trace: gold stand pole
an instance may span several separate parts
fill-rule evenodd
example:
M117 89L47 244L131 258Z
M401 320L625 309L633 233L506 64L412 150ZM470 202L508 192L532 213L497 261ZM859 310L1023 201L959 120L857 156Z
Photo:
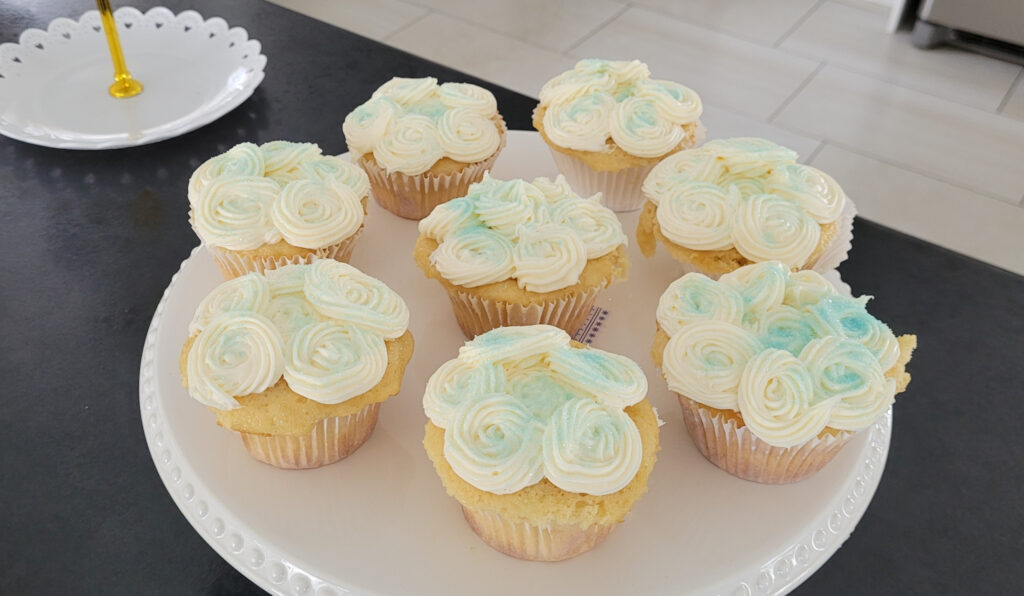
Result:
M109 0L96 0L98 9L100 13L114 68L114 77L115 81L109 88L109 93L116 98L125 98L132 97L142 92L143 86L137 80L133 79L125 63L115 22Z

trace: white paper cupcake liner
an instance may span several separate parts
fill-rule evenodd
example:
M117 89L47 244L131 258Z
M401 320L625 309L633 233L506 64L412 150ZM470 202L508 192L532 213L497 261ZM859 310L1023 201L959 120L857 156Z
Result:
M598 524L583 528L569 525L549 524L544 525L510 521L495 513L462 506L464 516L471 527L485 543L504 554L521 559L536 561L559 561L569 559L592 549L602 542L614 528L616 524Z
M487 299L456 289L450 289L448 293L458 324L468 339L497 327L545 324L559 327L572 336L585 320L599 293L604 289L603 285L564 298L528 305L524 305Z
M499 146L491 156L482 161L470 164L458 172L446 175L434 175L427 173L412 176L399 172L390 172L371 161L361 157L354 162L365 171L369 179L373 197L382 207L394 214L407 219L421 219L426 216L438 205L452 199L466 195L471 184L478 182L483 178L484 173L491 169L506 143L506 125L502 119L500 123L501 130Z
M240 433L242 441L248 451L255 459L279 468L290 469L310 469L333 463L346 457L355 451L369 438L375 427L381 403L377 401L348 416L338 416L327 418L318 423L309 434L300 436L276 436L251 433Z
M288 265L301 264L309 264L316 260L328 258L347 263L350 258L357 240L365 226L361 226L354 234L336 244L317 249L311 249L309 253L291 256L269 257L247 256L222 248L211 246L207 247L225 278L230 279L244 275L251 272L263 272Z
M549 147L557 167L574 191L582 197L588 197L599 192L602 193L602 204L616 212L634 211L642 207L645 199L641 191L643 181L656 164L631 167L615 172L593 170L583 160L560 152Z
M840 264L848 258L848 254L852 247L853 233L853 223L856 212L856 208L852 200L848 197L838 220L836 221L837 229L835 237L831 243L827 246L810 268L819 273L823 274L836 269Z
M697 402L677 393L683 412L683 418L690 436L698 450L712 463L729 473L743 479L766 484L785 484L799 481L818 471L831 461L856 433L848 431L816 437L800 445L787 448L773 446L756 437L746 426L738 427L736 421L701 405Z
M594 170L581 159L557 151L549 145L549 149L560 172L566 178L570 185L580 196L587 197L602 192L602 204L616 212L625 212L634 211L642 207L646 199L641 190L643 181L657 163L645 166L637 166L614 172ZM686 148L691 148L700 144L706 136L706 129L702 123L698 121L692 144Z

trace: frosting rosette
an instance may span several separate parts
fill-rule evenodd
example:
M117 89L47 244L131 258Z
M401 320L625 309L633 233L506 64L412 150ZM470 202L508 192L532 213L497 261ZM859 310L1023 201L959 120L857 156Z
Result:
M358 325L376 332L388 339L396 338L402 335L408 326L409 314L408 308L403 300L382 282L361 272L353 266L328 259L322 259L313 263L307 270L304 291L307 298L320 312L331 318L358 321Z
M327 258L310 265L290 265L261 274L253 273L221 283L199 304L190 327L192 345L187 350L186 369L190 394L200 402L223 411L239 407L236 397L262 392L283 378L294 393L324 404L336 404L366 392L380 382L388 365L386 341L405 334L409 314L402 299L385 285L349 266Z
M681 243L685 242L692 248L699 250L723 250L733 247L733 219L741 201L739 191L734 187L726 189L713 184L700 183L692 185L676 187L672 193L664 196L660 201L656 217L665 236L674 242Z
M272 207L271 214L274 224L288 243L298 247L313 248L334 244L352 235L362 224L364 214L359 199L352 188L335 180L325 184L310 180L298 180L288 184L282 191Z
M273 141L259 146L249 143L242 143L202 164L193 174L189 184L190 222L204 244L229 250L251 250L283 240L296 247L317 249L337 243L355 234L362 225L365 216L361 202L369 190L369 179L359 168L336 156L324 156L316 144Z
M293 391L321 403L330 404L338 403L366 391L378 383L384 374L387 364L387 351L383 337L374 331L349 324L342 324L335 321L327 321L304 326L295 335L288 345L283 376Z
M503 126L493 94L479 86L463 83L446 83L439 85L435 77L405 78L395 77L377 89L370 99L347 115L342 126L349 149L356 157L371 154L375 161L388 172L399 172L412 176L426 172L444 157L463 163L476 163L486 160L500 148Z
M676 83L650 79L650 70L640 61L612 61L586 59L578 62L571 71L560 74L544 85L539 95L544 135L555 145L570 149L592 152L609 152L617 146L627 153L640 157L653 158L672 152L688 136L685 127L697 122L702 112L702 101L693 90Z
M813 380L811 374L801 361L788 352L774 349L766 349L748 362L740 381L738 396L738 408L746 425L762 440L774 446L787 447L801 444L813 438L827 425L833 404L825 402L816 402L812 390Z
M233 250L253 249L262 244L271 244L281 240L281 233L273 224L271 209L280 192L280 186L271 179L249 177L217 178L206 185L190 211L190 218L196 232L205 243Z
M203 299L200 303L189 326L189 333L194 334L200 332L216 317L227 312L259 312L264 310L269 304L272 294L270 283L265 277L258 274L249 274L228 281L220 285Z
M240 407L235 397L263 391L275 383L281 376L284 366L282 338L272 322L262 315L254 312L231 312L214 319L197 337L187 357L188 388L191 395L199 402L211 407L228 410Z
M712 407L720 409L737 409L737 391L746 363L764 349L753 334L735 325L721 321L707 320L687 324L669 340L665 347L662 366L669 388Z
M557 224L542 224L535 226L519 226L516 233L517 239L512 257L513 267L518 283L526 290L540 293L552 291L572 285L578 279L587 261L586 248L581 238L568 226Z
M437 242L438 246L430 255L430 262L447 281L460 286L475 287L514 278L519 287L531 292L546 293L577 284L589 259L601 257L626 244L626 237L615 214L601 205L598 198L584 199L574 194L560 175L555 181L540 177L531 182L519 179L500 181L485 174L481 182L471 185L467 195L440 205L419 223L419 233Z
M555 327L542 326L502 327L483 334L464 345L456 359L444 363L428 380L422 403L432 423L444 430L444 455L457 475L479 489L501 495L511 493L546 479L565 491L602 495L613 493L628 485L639 470L642 448L639 429L623 409L644 400L647 384L640 367L624 357L593 349L572 347L568 335Z
M478 488L497 494L513 493L539 481L544 476L541 444L544 428L521 403L507 393L484 394L478 399L464 401L455 411L453 419L445 434L444 455L458 475Z
M556 486L566 491L599 495L615 493L628 485L639 469L642 457L642 444L639 431L631 419L619 408L603 405L589 398L577 397L560 407L550 419L543 437L544 475Z
M711 141L699 147L678 152L668 157L651 170L643 184L643 194L654 206L658 225L667 240L676 245L699 251L734 250L745 259L754 262L777 260L794 269L805 267L819 248L823 226L839 221L848 199L836 181L820 170L796 163L797 153L766 140L755 138L734 138ZM726 208L723 196L732 197Z
M742 267L716 281L692 272L673 282L660 298L657 319L664 336L654 344L661 347L662 370L670 389L706 407L738 411L743 421L757 437L775 447L792 447L813 439L826 428L842 431L857 431L870 425L892 405L898 384L910 380L900 366L909 356L887 326L866 311L867 299L842 296L819 274L813 271L790 272L782 263L772 261Z
M716 320L738 325L742 320L745 308L745 304L741 294L727 285L718 283L699 273L687 275L673 282L660 297L656 313L656 317L663 330L671 336L689 323L706 320Z
M188 188L188 198L190 205L195 203L205 187L215 179L223 177L260 177L264 175L265 171L264 157L259 146L247 142L238 144L226 152L209 159L198 167L190 178Z

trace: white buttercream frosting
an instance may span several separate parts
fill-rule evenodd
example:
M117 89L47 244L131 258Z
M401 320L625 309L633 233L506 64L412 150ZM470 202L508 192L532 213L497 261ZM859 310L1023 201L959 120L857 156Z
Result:
M657 206L656 216L662 233L673 243L696 250L722 250L734 248L744 257L755 262L777 260L792 268L805 266L820 241L821 226L838 220L847 200L845 194L835 180L820 170L796 163L797 153L763 139L753 138L735 138L711 141L697 148L679 152L667 158L654 167L643 183L643 191L646 197Z
M485 174L481 182L471 185L467 195L439 205L419 223L419 232L440 244L430 257L432 263L444 278L454 284L469 288L514 278L520 287L533 292L550 292L576 284L588 260L601 257L626 244L627 239L615 214L601 205L599 195L585 200L572 192L561 175L555 180L537 178L532 183L519 179L500 181Z
M290 265L263 273L251 273L220 284L199 304L189 329L195 338L187 357L188 392L200 402L220 410L240 407L235 398L263 391L283 378L294 392L319 403L336 404L366 392L382 380L387 366L386 340L403 335L408 323L408 311L402 299L382 283L347 265L327 258L310 265Z
M842 296L819 274L810 270L791 273L784 264L772 261L742 267L716 281L692 272L673 282L660 299L657 314L659 326L670 338L663 351L663 372L671 390L710 407L738 411L754 435L775 446L790 447L810 440L826 428L857 431L871 424L893 404L896 384L883 374L897 362L900 346L889 328L865 311L866 298L855 299Z
M395 77L377 89L369 100L348 114L343 123L343 129L350 152L357 156L372 154L375 161L389 172L401 172L408 175L418 175L426 171L444 156L463 163L473 163L485 160L499 150L502 127L493 94L479 86L462 83L446 83L438 85L436 78L405 78Z
M559 75L544 85L539 94L540 107L545 109L543 120L544 133L554 144L571 149L598 152L609 151L616 145L628 153L641 157L656 157L671 152L688 136L684 126L697 122L702 112L701 98L692 90L677 83L651 79L647 66L639 61L612 61L586 59L578 62L573 69Z
M594 349L571 347L569 335L553 326L502 327L481 335L464 345L457 358L445 363L428 380L423 400L424 409L432 423L445 430L444 455L457 475L479 489L497 494L514 493L545 478L563 490L599 495L617 492L631 482L641 464L642 446L639 430L623 409L645 398L647 384L641 368L627 358Z
M362 200L369 192L369 179L360 168L336 156L324 156L316 144L273 141L260 146L249 143L242 143L202 164L193 174L189 183L190 222L204 244L232 250L249 250L284 240L295 246L313 249L331 245L351 236L362 226L364 215Z

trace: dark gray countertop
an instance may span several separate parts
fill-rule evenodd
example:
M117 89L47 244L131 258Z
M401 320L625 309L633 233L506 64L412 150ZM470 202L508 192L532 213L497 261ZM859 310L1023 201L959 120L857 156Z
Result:
M242 140L261 142L281 138L318 142L327 154L345 151L339 122L381 83L394 75L475 81L470 77L266 3L235 0L214 3L162 2L176 12L191 7L249 30L269 57L265 81L243 105L215 123L176 139L138 148L97 152L48 149L0 138L0 375L5 391L0 403L0 594L81 593L126 594L258 593L258 589L211 550L182 517L158 478L143 437L136 394L142 345L152 313L169 279L197 241L187 222L186 181L200 161ZM1019 431L1024 399L1024 279L863 220L857 220L855 247L840 272L857 293L873 294L872 312L899 332L916 332L920 343L910 367L914 380L895 407L893 440L885 473L867 513L843 547L796 594L1018 593L1024 583L1024 500L1024 442ZM55 16L77 17L91 3L58 0L36 8L35 3L0 4L0 42L13 41L26 27L44 27ZM494 92L511 129L529 129L534 100L483 82Z

